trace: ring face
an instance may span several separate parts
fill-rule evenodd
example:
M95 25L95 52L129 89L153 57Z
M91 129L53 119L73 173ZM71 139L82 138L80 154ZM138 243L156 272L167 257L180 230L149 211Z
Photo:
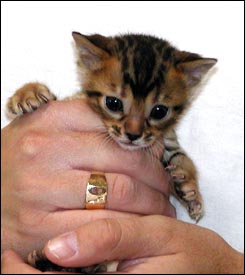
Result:
M105 207L106 200L107 196L107 184L105 176L102 174L91 173L91 175L87 184L86 193L86 209L104 209Z

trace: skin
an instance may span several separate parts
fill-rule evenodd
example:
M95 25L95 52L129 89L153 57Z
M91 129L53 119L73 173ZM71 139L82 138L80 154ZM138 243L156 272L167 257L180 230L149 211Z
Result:
M23 259L31 250L43 247L47 240L54 238L45 245L45 252L49 259L62 266L73 266L88 265L106 260L120 260L119 273L186 273L191 274L206 273L244 273L243 255L232 248L217 234L209 230L159 215L140 217L140 214L154 214L174 215L174 211L167 199L168 195L167 178L155 159L148 160L142 152L125 152L113 143L100 145L104 138L98 133L102 122L81 102L73 102L56 102L46 105L31 115L27 115L13 122L2 131L2 176L2 247L5 251L2 255L2 274L38 274L43 273L26 264ZM91 170L105 171L108 184L108 197L107 210L83 210L85 186ZM65 248L63 241L68 239L69 234L57 236L65 232L72 232L73 242L78 250L73 258L67 259L69 249ZM156 170L146 169L149 165L153 161ZM59 251L61 247L62 257L57 258ZM146 198L153 202L146 205ZM128 162L121 162L122 157ZM14 249L15 252L6 249ZM66 107L67 113L63 112Z
M218 235L212 231L167 217L156 215L131 218L121 218L97 220L87 224L74 231L52 240L45 245L45 252L49 259L60 265L69 266L75 266L88 265L99 262L114 260L120 260L117 273L152 274L244 274L244 256L232 248ZM39 275L41 272L25 264L21 258L15 253L11 251L8 251L3 254L2 263L2 272L5 274L13 274L17 273L28 274L34 273ZM69 257L69 252L73 252L73 256ZM83 236L87 236L86 240Z
M157 158L147 155L142 151L129 152L122 149L113 142L107 142L101 132L103 125L99 118L81 99L63 102L51 102L43 106L32 114L27 114L13 121L1 131L2 175L1 182L1 216L2 250L13 249L25 259L30 251L37 249L41 249L48 240L60 234L78 228L84 224L97 219L136 216L144 214L159 214L175 216L175 211L168 201L169 192L168 177ZM86 185L90 175L91 171L104 171L108 184L108 197L105 210L84 210ZM154 149L155 155L159 157L161 153Z

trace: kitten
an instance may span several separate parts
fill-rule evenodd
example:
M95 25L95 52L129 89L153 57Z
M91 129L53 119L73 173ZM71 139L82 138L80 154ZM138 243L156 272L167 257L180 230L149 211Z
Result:
M172 176L172 192L180 202L187 207L190 217L197 221L203 216L203 203L201 195L198 189L196 168L192 161L180 146L174 129L177 123L192 102L196 95L196 88L204 76L215 64L218 60L211 58L204 58L197 54L178 50L166 41L152 36L133 34L111 37L105 37L97 34L88 36L73 32L76 47L78 71L81 79L81 92L75 95L76 98L85 98L93 110L99 114L108 131L108 135L122 147L127 150L135 150L143 148L149 148L156 143L164 145L163 164ZM56 99L46 86L39 83L29 83L18 90L9 100L7 105L8 111L17 116L33 111L43 104Z

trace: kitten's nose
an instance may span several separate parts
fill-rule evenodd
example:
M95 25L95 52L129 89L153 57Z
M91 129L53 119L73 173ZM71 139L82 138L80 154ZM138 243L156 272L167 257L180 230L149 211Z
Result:
M127 136L130 141L133 141L138 139L138 137L139 139L141 135L137 135L129 133L126 133Z

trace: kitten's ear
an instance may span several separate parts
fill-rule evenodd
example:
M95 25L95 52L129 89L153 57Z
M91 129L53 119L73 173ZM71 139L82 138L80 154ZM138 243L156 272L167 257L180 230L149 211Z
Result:
M76 44L76 46L80 60L85 67L90 70L94 70L100 68L101 64L102 61L108 58L109 58L109 53L103 49L106 43L107 38L99 35L86 36L81 34L77 32L73 32L72 35Z
M204 75L217 63L217 59L211 58L203 58L199 55L191 53L185 52L178 52L177 51L175 65L176 63L176 68L180 70L184 75L185 76L187 85L191 88L199 83Z

